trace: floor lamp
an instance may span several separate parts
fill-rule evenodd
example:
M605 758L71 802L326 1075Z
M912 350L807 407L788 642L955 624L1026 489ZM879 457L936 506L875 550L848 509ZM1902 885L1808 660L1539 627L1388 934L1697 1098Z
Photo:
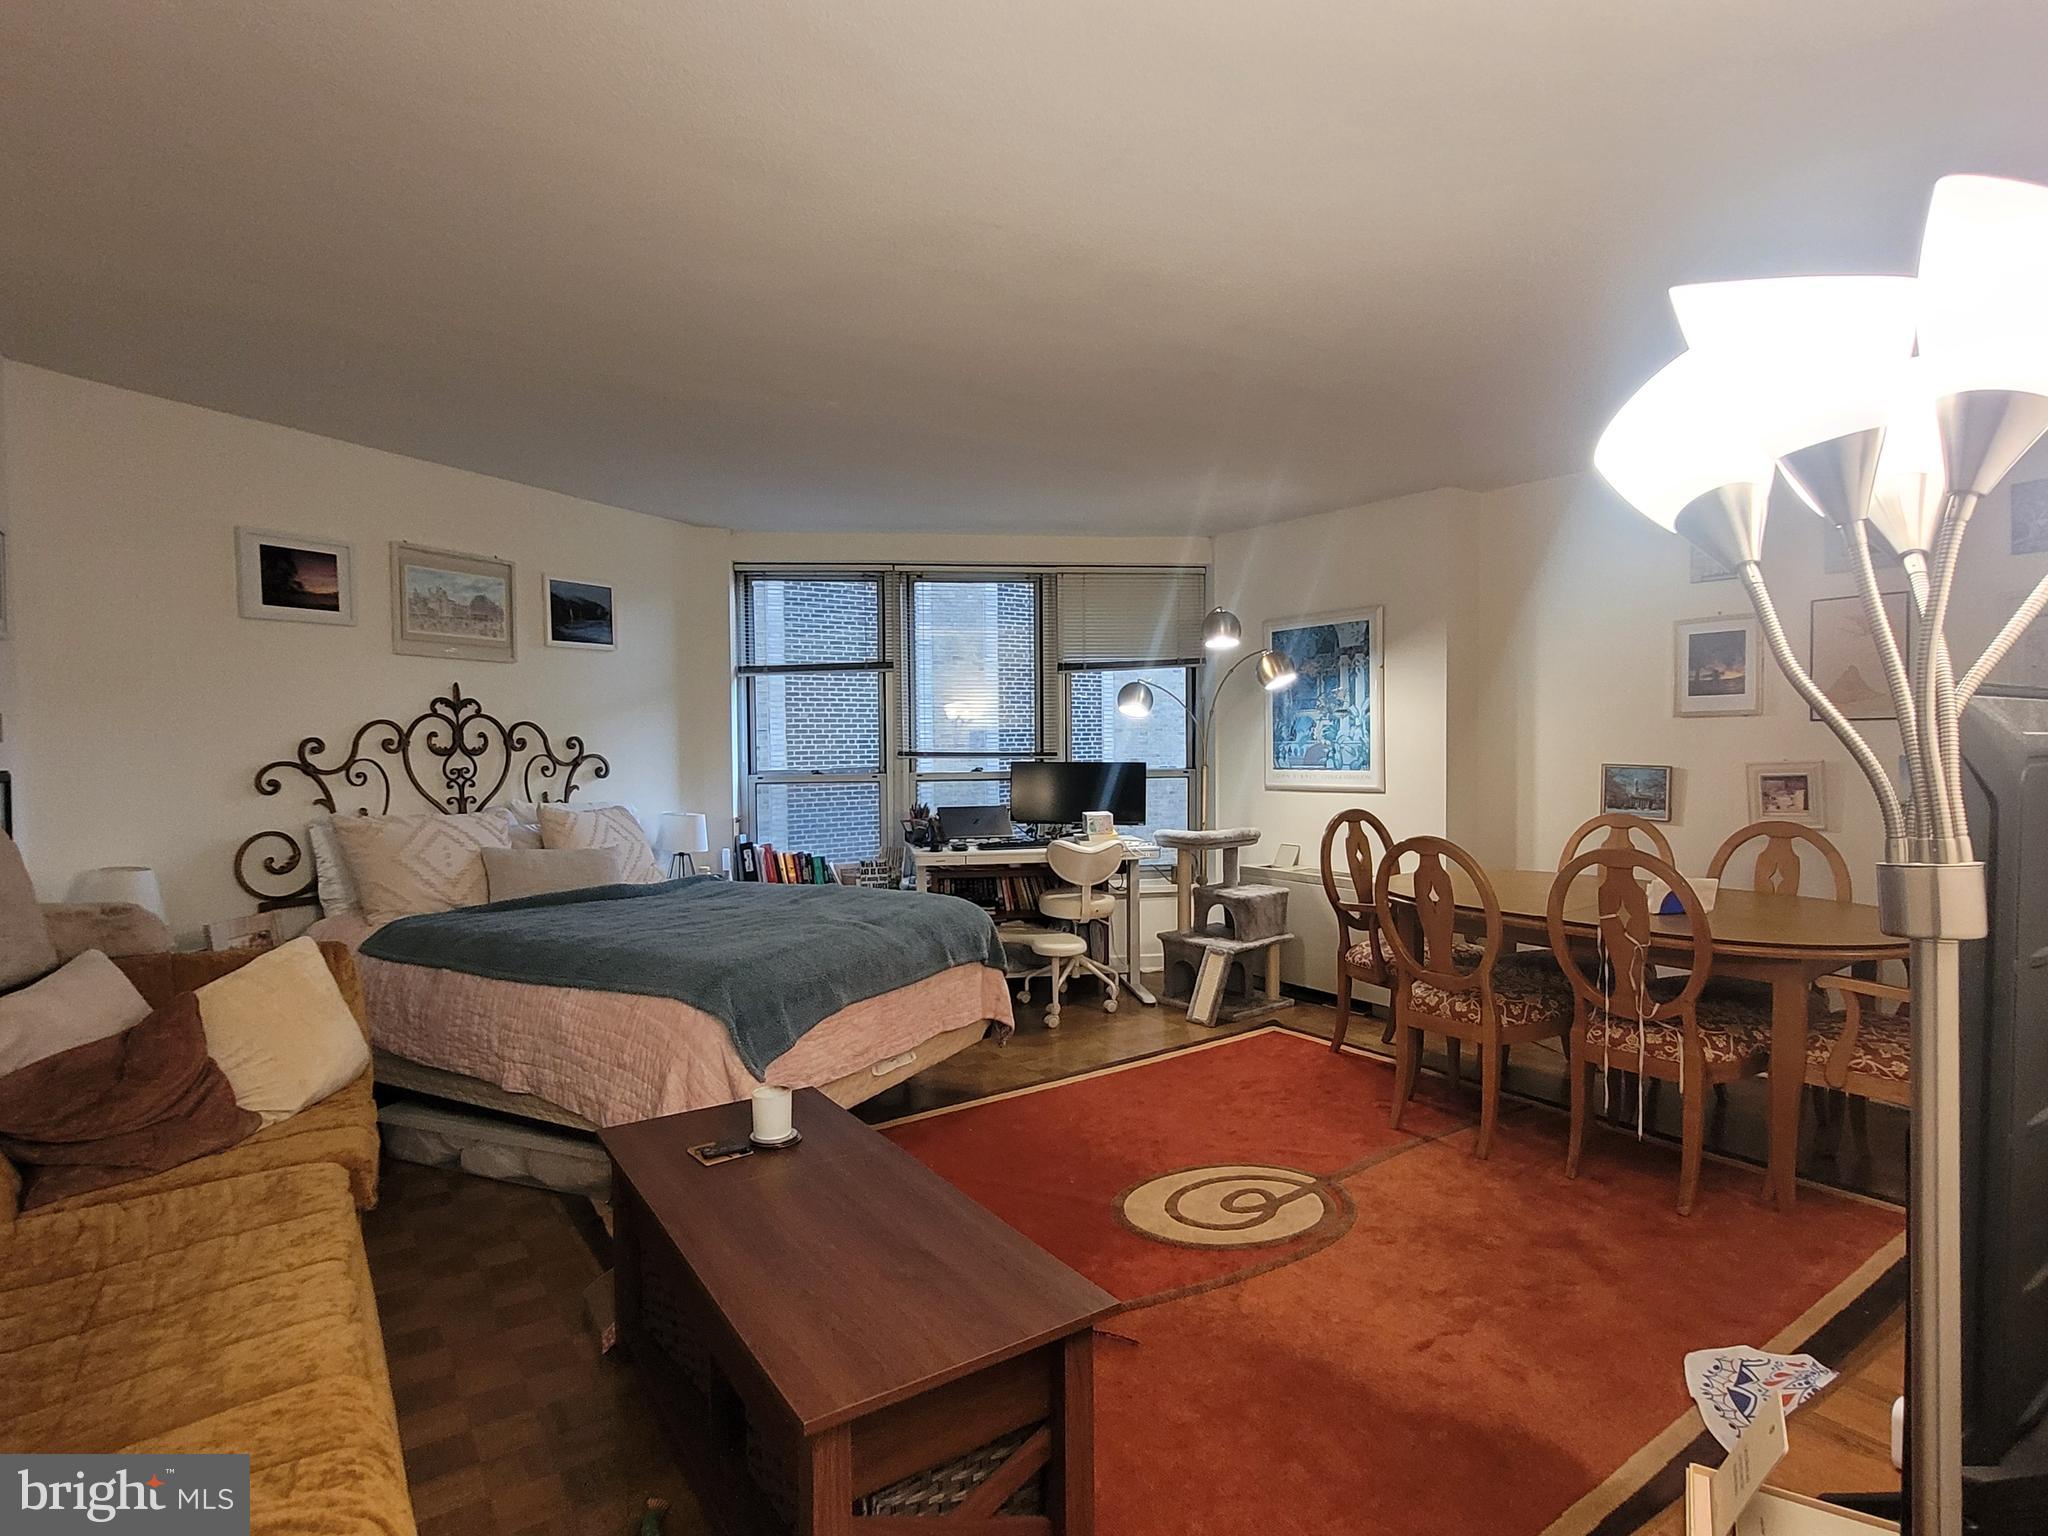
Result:
M1210 827L1213 815L1213 719L1217 703L1231 677L1248 664L1255 664L1261 686L1270 693L1286 690L1299 676L1292 661L1283 654L1266 648L1241 656L1218 680L1198 721L1201 782L1200 827ZM1148 719L1156 706L1156 695L1162 694L1182 708L1192 720L1197 717L1188 702L1166 689L1136 679L1120 688L1115 704L1120 714L1132 719ZM1204 620L1204 647L1213 653L1237 649L1242 645L1242 625L1236 615L1225 609L1215 608Z
M1737 571L1782 672L1849 750L1877 796L1886 835L1877 891L1885 931L1911 940L1913 1075L1908 1223L1907 1528L1920 1536L1961 1536L1962 1438L1959 943L1986 934L1984 866L1975 860L1965 816L1959 722L1965 705L2048 602L2045 578L1972 665L1958 676L1944 631L1960 545L1975 508L2048 428L2048 188L1995 178L1953 175L1934 186L1916 276L1790 278L1694 285L1670 293L1687 350L1644 384L1616 415L1597 445L1594 466L1631 505ZM1880 756L1816 685L1792 651L1766 583L1761 547L1770 489L1780 474L1804 503L1836 524L1847 542L1862 603L1881 656L1904 748L1907 784L1895 786ZM1870 552L1873 526L1900 556L1921 623L1910 657L1903 654L1885 616Z

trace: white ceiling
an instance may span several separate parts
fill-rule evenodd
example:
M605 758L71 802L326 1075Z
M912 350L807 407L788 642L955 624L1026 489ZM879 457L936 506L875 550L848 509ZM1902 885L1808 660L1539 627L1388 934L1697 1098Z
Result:
M1447 484L1481 488L1581 469L1610 408L1676 344L1660 296L1672 281L1783 270L1909 270L1927 183L1951 168L2048 178L2048 4L2033 0L274 0L270 0L0 0L0 353L28 362L689 521L753 528L1210 531Z

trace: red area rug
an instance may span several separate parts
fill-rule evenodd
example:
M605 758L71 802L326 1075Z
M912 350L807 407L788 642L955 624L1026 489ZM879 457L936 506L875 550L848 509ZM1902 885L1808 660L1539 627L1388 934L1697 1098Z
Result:
M1808 1188L1789 1217L1762 1203L1758 1171L1710 1161L1693 1216L1676 1214L1677 1149L1595 1127L1578 1181L1564 1178L1565 1118L1535 1105L1506 1106L1491 1160L1471 1157L1477 1100L1427 1075L1402 1132L1387 1129L1391 1067L1278 1028L898 1123L887 1133L954 1184L1127 1303L1097 1341L1098 1523L1105 1536L1228 1536L1353 1532L1382 1536L1558 1536L1595 1530L1694 1439L1700 1427L1681 1378L1682 1355L1701 1347L1801 1345L1893 1268L1902 1250L1903 1214L1891 1207Z

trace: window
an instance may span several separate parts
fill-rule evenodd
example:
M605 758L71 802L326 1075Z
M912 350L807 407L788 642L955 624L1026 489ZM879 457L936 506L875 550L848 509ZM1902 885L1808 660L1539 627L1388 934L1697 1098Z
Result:
M905 734L913 764L912 800L928 805L997 804L1006 801L1008 765L1014 758L1041 756L1041 595L1039 578L1031 576L971 577L914 576L906 579L908 679Z
M1187 666L1130 667L1069 670L1068 674L1068 757L1082 761L1143 761L1147 766L1146 819L1139 827L1118 829L1148 838L1160 827L1191 827L1191 801L1193 792L1192 723L1183 702L1191 698L1193 671ZM1133 681L1147 683L1155 692L1154 710L1148 718L1136 719L1121 714L1115 705L1120 690Z
M754 840L843 860L877 856L883 846L884 720L883 582L878 575L748 575L741 577L741 675L746 717L744 774L748 821Z
M1193 727L1178 699L1190 699L1207 593L1205 571L1190 568L1063 570L760 569L737 571L742 820L754 840L843 861L899 851L899 823L919 801L933 807L1006 804L1012 763L1047 758L1146 762L1148 816L1138 831L1191 824L1198 792ZM1116 692L1134 679L1148 682L1158 697L1151 719L1134 721L1115 710Z
M1201 631L1206 595L1203 573L1193 569L1064 572L1058 586L1059 664L1066 678L1066 753L1074 760L1143 761L1147 766L1145 822L1128 830L1147 837L1161 827L1186 827L1196 824L1193 694L1195 671L1203 654ZM1137 720L1116 710L1118 692L1135 681L1155 690L1151 716Z

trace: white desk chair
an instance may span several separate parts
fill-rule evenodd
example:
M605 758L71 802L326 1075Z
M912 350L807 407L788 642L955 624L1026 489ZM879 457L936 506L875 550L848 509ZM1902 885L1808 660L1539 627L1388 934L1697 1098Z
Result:
M1117 901L1104 887L1121 867L1127 854L1118 840L1087 844L1064 839L1049 844L1046 859L1053 873L1070 883L1072 888L1046 892L1037 903L1044 916L1075 924L1077 932L1047 931L1033 934L1030 941L1033 954L1050 962L1046 969L1023 977L1016 999L1027 1001L1029 981L1039 975L1050 976L1051 993L1046 1018L1047 1028L1059 1027L1061 995L1068 980L1078 971L1101 979L1106 989L1103 1010L1113 1012L1117 1005L1118 978L1111 969L1090 956L1087 929L1096 922L1108 925Z

